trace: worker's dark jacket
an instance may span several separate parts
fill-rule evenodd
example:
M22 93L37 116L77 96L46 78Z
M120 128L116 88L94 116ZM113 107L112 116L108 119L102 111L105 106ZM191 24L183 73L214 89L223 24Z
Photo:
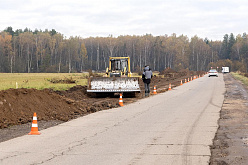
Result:
M149 84L153 75L152 76L152 71L148 68L150 67L145 67L144 71L142 75L143 82Z

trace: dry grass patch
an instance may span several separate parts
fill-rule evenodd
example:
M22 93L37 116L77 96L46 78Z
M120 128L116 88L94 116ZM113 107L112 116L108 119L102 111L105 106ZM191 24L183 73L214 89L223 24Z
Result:
M248 86L248 78L242 74L238 72L231 72L231 73L235 79L237 79L241 81L246 85Z
M51 88L55 90L66 90L76 85L87 85L88 73L0 73L0 90L4 90L17 87L20 88L33 88L38 89ZM57 81L56 83L52 82L52 80L64 80L62 81Z

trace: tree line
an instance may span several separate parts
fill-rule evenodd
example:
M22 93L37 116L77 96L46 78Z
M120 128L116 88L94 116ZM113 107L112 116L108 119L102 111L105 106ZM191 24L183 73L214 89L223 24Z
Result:
M63 34L59 33L55 29L42 31L36 29L33 31L27 28L13 31L11 26L0 32L0 72L13 73L25 73L54 72L65 72L69 73L76 72L81 72L89 70L104 71L108 65L108 60L109 56L129 56L131 59L131 71L140 71L147 63L154 70L161 71L167 68L171 68L175 70L187 69L197 71L201 70L206 71L213 67L215 68L225 66L230 66L232 71L238 71L247 72L248 68L248 35L245 33L235 36L231 33L230 35L225 34L222 41L211 41L206 38L204 39L197 36L190 38L184 35L177 36L176 34L159 36L154 36L150 34L139 36L132 36L128 35L115 37L111 35L107 37L95 37L83 38L78 36L66 38Z

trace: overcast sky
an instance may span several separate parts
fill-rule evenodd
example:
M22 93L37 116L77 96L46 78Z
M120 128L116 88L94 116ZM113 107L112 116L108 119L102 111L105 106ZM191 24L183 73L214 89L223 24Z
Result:
M242 34L248 30L248 0L0 0L0 31L4 30L6 27L11 26L14 30L28 28L35 31L35 28L43 30L47 29L49 30L54 29L67 37L74 36L80 36L84 38L92 36L106 37L111 34L116 37L120 35L143 35L147 33L155 36L175 33L178 35L187 35L189 38L196 35L202 38L208 37L211 40L222 40L224 35L232 33L236 36L238 34Z

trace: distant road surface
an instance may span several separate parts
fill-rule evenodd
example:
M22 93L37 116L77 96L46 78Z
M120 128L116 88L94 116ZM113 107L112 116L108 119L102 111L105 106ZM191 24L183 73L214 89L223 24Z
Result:
M25 165L37 164L52 165L58 164L61 165L76 164L93 165L207 165L210 157L210 147L213 138L218 127L217 123L224 98L225 87L222 74L217 77L209 77L205 76L175 88L170 91L143 99L129 105L125 105L125 97L123 95L124 107L101 111L41 131L41 135L28 135L24 136L0 143L0 164L7 165L14 165L12 164Z

